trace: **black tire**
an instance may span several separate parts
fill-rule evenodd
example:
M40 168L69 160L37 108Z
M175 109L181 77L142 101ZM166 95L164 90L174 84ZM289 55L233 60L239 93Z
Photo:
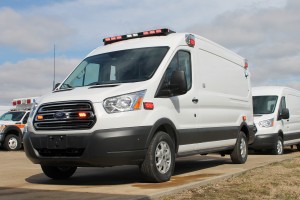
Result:
M140 166L140 172L144 179L150 182L157 182L155 183L169 181L173 173L175 166L175 150L174 143L170 136L166 133L162 131L160 131L156 133L156 134L153 138L149 146L145 159L141 165ZM162 153L162 155L158 156L158 153ZM161 149L163 148L164 150ZM163 162L160 161L165 161ZM162 163L160 164L157 163Z
M248 155L248 140L244 132L240 131L239 135L238 136L237 141L233 150L230 155L231 159L234 164L242 164L246 162Z
M300 144L295 145L297 146L297 150L300 151Z
M13 134L10 134L6 136L4 142L3 146L5 150L10 151L16 151L20 149L21 147L21 140L18 136Z
M274 155L282 155L284 150L283 144L283 140L281 136L278 136L277 143L271 150L271 153Z
M67 179L72 176L75 172L77 168L78 167L74 167L62 166L61 167L55 166L47 166L41 165L42 171L43 169L44 174L50 178L57 180L60 180Z

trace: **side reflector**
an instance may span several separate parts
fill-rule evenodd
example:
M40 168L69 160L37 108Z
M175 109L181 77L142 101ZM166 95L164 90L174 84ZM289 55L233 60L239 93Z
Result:
M144 105L144 109L149 110L153 110L154 109L154 105L153 102L144 102L143 105Z
M242 117L243 121L246 121L248 119L246 118L248 117L244 116Z

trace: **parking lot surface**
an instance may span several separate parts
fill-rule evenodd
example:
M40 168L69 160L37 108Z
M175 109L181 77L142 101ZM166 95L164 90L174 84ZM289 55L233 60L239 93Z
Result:
M241 165L236 164L232 164L229 156L222 157L218 155L210 155L204 156L198 155L178 159L176 163L175 173L170 181L165 183L146 183L139 176L139 171L137 166L125 166L106 168L79 168L73 176L67 180L54 181L45 176L42 172L39 165L32 164L26 157L24 151L11 152L0 151L0 199L7 200L40 199L38 200L66 199L64 200L87 199L151 199L177 192L187 188L205 184L236 175L250 169L262 166L267 164L297 157L300 157L300 152L294 149L285 149L285 154L277 156L262 153L258 154L251 153L246 163Z

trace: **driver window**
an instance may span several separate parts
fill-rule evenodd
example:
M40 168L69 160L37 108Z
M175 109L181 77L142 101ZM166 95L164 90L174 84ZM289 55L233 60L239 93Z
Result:
M171 76L173 72L177 70L186 72L185 73L187 84L188 91L191 87L191 63L190 54L189 52L180 50L180 51L177 52L171 61L165 73L165 83L170 83Z

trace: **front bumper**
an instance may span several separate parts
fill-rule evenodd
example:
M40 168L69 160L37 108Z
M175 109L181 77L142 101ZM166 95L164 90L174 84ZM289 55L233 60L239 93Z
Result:
M278 135L278 133L273 133L269 134L260 134L256 135L254 141L249 147L252 149L260 150L261 149L270 149L277 145Z
M146 143L152 127L140 127L116 129L102 130L95 131L89 134L74 134L56 135L36 134L29 132L25 133L23 138L24 148L27 156L32 162L36 164L58 166L97 166L101 167L131 164L138 164L142 162L146 154Z

